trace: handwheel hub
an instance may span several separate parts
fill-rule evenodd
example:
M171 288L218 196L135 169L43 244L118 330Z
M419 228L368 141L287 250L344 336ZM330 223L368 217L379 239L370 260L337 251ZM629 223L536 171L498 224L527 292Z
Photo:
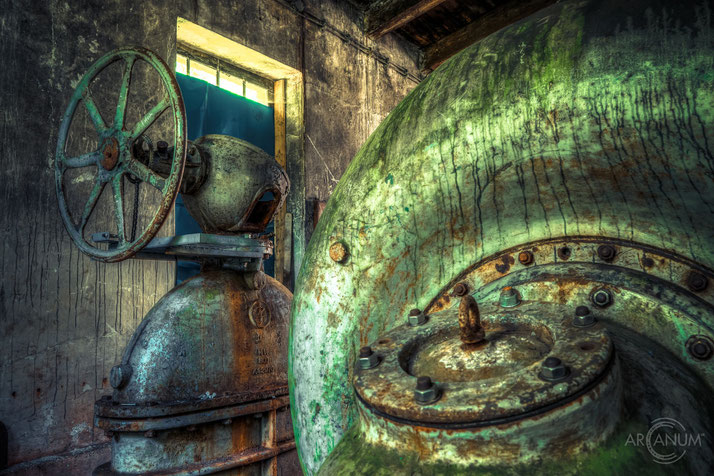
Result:
M102 158L100 163L105 170L109 171L113 170L116 166L118 162L119 156L119 144L116 138L112 137L108 137L104 142L102 148Z

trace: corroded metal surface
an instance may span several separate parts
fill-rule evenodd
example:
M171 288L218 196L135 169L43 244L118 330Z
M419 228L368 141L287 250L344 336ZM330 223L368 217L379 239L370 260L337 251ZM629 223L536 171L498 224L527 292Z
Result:
M190 214L199 224L205 233L220 233L255 232L263 231L286 198L290 185L287 175L274 158L252 144L233 137L222 135L206 135L194 142L197 149L201 151L201 160L206 162L208 173L200 188L192 193L183 195L185 205ZM272 192L273 198L269 201L259 201L265 192Z
M386 119L363 146L338 184L312 237L296 287L291 324L290 384L299 450L306 472L314 473L358 417L350 385L358 349L403 322L409 309L452 305L448 294L470 269L480 268L480 282L469 282L478 300L496 299L501 287L519 284L515 275L553 263L558 269L549 271L553 289L542 283L557 303L591 304L590 293L603 286L611 292L615 301L601 311L640 331L687 363L712 388L711 371L686 351L686 339L712 327L711 286L695 291L685 285L691 270L713 279L714 243L714 89L709 71L714 67L712 5L693 1L679 2L672 12L639 0L615 5L603 0L569 0L557 4L492 35L455 56L422 82ZM351 257L344 265L333 262L328 249L335 242L345 243ZM540 247L539 243L562 237L582 237L577 247ZM617 252L610 262L598 258L597 245L614 244ZM619 276L622 262L638 268L624 282ZM637 288L626 293L631 302L623 303L618 289ZM520 251L531 251L534 259L519 259ZM481 288L497 280L503 281L487 290ZM570 280L570 264L579 268ZM524 242L538 248L518 249ZM497 256L486 268L480 264Z
M133 372L126 385L115 390L113 400L120 407L124 404L165 406L189 404L196 410L253 400L258 396L265 399L264 393L284 389L287 378L286 333L290 299L289 291L272 278L266 277L266 284L259 289L253 289L246 285L239 272L228 270L218 270L202 273L178 286L160 300L147 315L126 348L120 364L132 366ZM269 318L267 325L259 326L251 322L249 311L256 302L260 302Z
M645 253L654 262L665 263L673 272L668 281L625 266L627 262L641 263L641 250L631 246L617 245L618 253L629 258L620 262L621 266L594 263L584 257L596 252L598 242L557 241L523 245L529 249L549 248L553 257L563 246L571 249L571 260L564 262L542 259L540 265L513 269L488 283L480 282L473 293L482 301L481 310L500 309L497 313L516 312L525 307L541 312L554 306L564 306L556 314L576 332L605 326L613 337L619 360L626 368L625 400L629 409L610 442L589 453L565 453L558 459L525 466L514 460L515 467L481 458L470 467L467 462L473 456L465 451L450 461L436 464L433 474L519 474L525 471L531 474L578 474L588 468L597 473L607 472L616 467L638 472L644 469L655 474L662 468L645 449L625 446L628 434L647 432L652 415L664 414L673 416L695 434L710 435L714 430L714 416L708 408L712 404L708 389L714 381L711 365L692 354L692 345L714 336L712 324L713 306L702 303L697 293L686 292L686 285L677 278L676 265L666 262L673 260L649 248ZM378 440L359 423L348 441L340 445L326 463L326 468L342 468L341 474L409 474L417 467L408 462L430 459L429 445L415 449L400 448L390 439L397 434L383 434L385 441ZM454 348L437 341L424 347L426 355L412 359L422 364L411 374L433 373L437 375L455 362L466 361L465 369L479 366L457 356ZM689 458L678 463L675 470L683 474L705 474L714 461L710 446L705 442L701 447L689 448ZM451 294L447 288L432 307L443 309L432 314L425 325L415 330L421 333L435 323L432 316L450 312L452 325L451 342L460 342L454 322L459 300L443 301ZM496 254L458 278L472 285L505 260ZM371 405L366 405L369 411L380 418L430 428L437 426L458 427L456 418L448 425L438 425L410 420L394 418ZM500 295L504 285L518 291L524 300L515 308L502 308ZM582 328L575 326L577 311L589 303L596 325ZM534 344L540 340L523 340L519 348L528 351L519 358L545 357ZM378 339L374 346L377 353L391 344L391 334L398 334L397 340L407 340L397 328ZM592 303L594 292L609 291L612 300L606 307L596 307ZM477 368L475 372L447 372L448 378L463 374L465 379L476 380L482 378ZM573 351L587 353L591 347L591 340L580 340ZM525 437L514 432L511 442L519 448ZM517 398L518 392L514 393L496 401ZM378 462L382 465L374 471L365 470ZM396 456L403 463L395 464L388 462ZM593 421L588 417L581 421L588 426ZM418 470L431 475L431 468ZM530 450L523 448L521 455L528 455ZM385 382L372 382L377 388ZM568 404L567 399L553 405ZM380 365L374 372L384 372ZM359 458L352 451L361 451ZM461 426L479 428L473 424ZM441 399L434 407L442 406Z
M166 418L150 418L136 421L134 426L128 427L115 420L99 418L99 426L112 432L112 460L95 471L95 475L112 474L170 474L175 475L208 474L252 465L259 467L279 464L278 456L295 448L295 443L290 432L279 431L277 420L287 414L288 396L281 397L228 407L202 413L197 412ZM296 466L285 464L285 469L295 470Z
M172 260L182 259L187 260L197 260L204 258L242 259L246 261L260 262L264 257L273 254L273 243L270 239L263 237L252 238L236 235L215 235L200 233L189 234L169 237L156 238L134 256L145 259Z
M686 350L689 336L701 334L714 338L714 291L692 292L687 289L686 279L693 268L701 270L696 263L661 250L632 243L608 241L617 251L616 259L608 263L597 261L597 250L604 242L592 237L564 240L557 239L525 244L487 258L470 267L457 278L459 282L466 282L476 290L474 296L480 300L498 301L498 294L503 287L514 286L526 300L533 299L572 304L573 314L578 305L589 305L597 318L629 326L668 349L675 355L693 365L693 370L705 380L709 386L714 387L714 367L699 364ZM530 249L536 258L536 266L513 266L503 272L495 269L510 256L518 255L520 249ZM426 309L432 312L457 306L447 285ZM563 263L557 256L557 249L569 248L571 255L570 259ZM601 306L596 305L596 296L603 293L607 294L608 300Z
M619 368L615 366L607 376L577 398L542 414L537 417L500 422L496 425L477 428L446 431L435 427L406 425L375 414L360 403L360 419L367 443L403 449L407 444L423 448L421 454L424 461L450 463L455 467L481 466L498 463L504 466L515 463L526 464L542 459L563 457L588 448L594 448L611 435L620 418L622 385ZM584 421L591 423L585 426Z
M487 257L471 265L454 280L463 281L477 289L489 283L523 271L534 263L539 266L563 263L574 263L598 265L602 266L609 265L619 268L628 273L643 273L656 280L660 280L685 291L689 290L688 281L693 272L700 273L708 279L714 278L714 273L693 260L653 247L633 242L595 237L574 237L567 239L552 239L522 244ZM431 312L454 305L448 289L452 286L447 284L447 289L440 292L437 298L431 302L428 308ZM504 262L508 262L514 257L526 251L532 255L534 261L526 265L512 265L507 268L501 266ZM617 256L608 262L602 261L598 256L596 251L605 243L617 250ZM714 307L714 290L705 289L694 293L698 297ZM558 254L558 250L568 249L569 260L562 260Z
M459 307L458 320L459 324L461 341L465 344L476 344L484 340L484 330L480 318L480 313L477 304L471 296L467 296L462 299ZM454 293L455 295L460 291L455 288Z
M282 284L258 271L206 270L175 288L157 303L145 317L126 349L121 362L113 371L114 394L97 402L95 406L95 425L112 435L112 461L96 469L95 474L205 474L235 469L257 471L265 467L275 472L279 467L289 472L297 471L295 458L288 455L296 446L290 430L286 378L286 335L290 293Z
M158 55L144 48L134 47L114 50L108 53L95 62L84 75L76 88L65 113L60 127L55 157L55 184L60 213L67 231L78 248L93 258L105 262L116 262L129 258L151 241L158 232L171 210L179 189L186 159L186 122L184 105L179 87L168 66ZM170 107L172 116L174 151L167 176L162 177L135 158L132 153L133 145L158 118ZM133 241L125 233L122 181L125 174L135 176L161 192L161 201L150 222ZM156 105L129 130L124 122L131 81L132 70L138 61L145 61L158 73L166 93ZM84 229L106 185L111 185L118 240L117 246L109 249L101 249L90 244L84 237ZM119 61L124 65L116 111L111 124L106 124L89 91L90 82L109 66ZM98 149L78 157L67 157L66 150L71 124L81 100L98 133L100 145ZM95 167L94 186L78 220L70 215L67 204L67 194L73 193L62 179L68 168Z
M479 344L464 345L460 339L456 307L429 315L427 325L416 327L402 325L381 336L371 346L382 362L374 369L359 369L355 376L354 387L359 398L367 407L389 418L416 421L420 425L458 428L482 424L491 420L519 417L578 395L593 385L611 364L612 345L601 323L585 328L574 327L566 306L535 302L523 302L518 308L503 309L493 304L482 306L485 341ZM444 394L436 404L429 406L417 405L411 394L418 376L430 376ZM543 364L550 356L562 359L569 372L568 378L561 381L544 381L539 375Z

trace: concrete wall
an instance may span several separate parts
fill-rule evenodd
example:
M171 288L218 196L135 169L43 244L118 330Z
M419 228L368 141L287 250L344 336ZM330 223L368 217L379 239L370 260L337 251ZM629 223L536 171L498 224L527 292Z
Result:
M123 347L146 312L173 285L173 264L129 260L118 264L102 264L89 260L75 248L61 224L54 189L54 152L61 118L75 84L95 59L108 50L129 44L148 46L171 63L175 53L175 19L179 15L302 71L305 84L305 196L325 200L359 146L415 83L297 15L287 2L275 0L220 1L160 0L151 2L87 1L80 2L16 0L5 6L0 14L0 174L0 237L2 276L0 283L0 420L8 427L10 472L27 474L64 472L84 475L100 461L108 459L107 438L92 426L93 402L111 391L108 381L109 369L119 361ZM359 30L358 15L345 1L313 0L304 2L306 9L369 45ZM389 35L371 46L412 72L418 71L416 51Z

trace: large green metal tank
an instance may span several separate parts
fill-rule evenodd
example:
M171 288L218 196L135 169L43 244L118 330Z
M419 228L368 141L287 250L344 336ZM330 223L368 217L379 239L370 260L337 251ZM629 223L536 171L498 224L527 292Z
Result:
M365 143L341 179L313 235L298 279L292 310L289 379L298 450L305 473L342 474L592 474L632 472L706 474L714 464L713 448L714 224L714 38L712 2L570 0L557 3L478 42L446 62L406 97ZM663 418L691 437L688 443L662 451L642 443L662 428ZM459 337L460 324L480 314L486 343L477 349ZM527 344L497 330L510 325L539 337ZM521 386L504 385L515 376L523 376Z

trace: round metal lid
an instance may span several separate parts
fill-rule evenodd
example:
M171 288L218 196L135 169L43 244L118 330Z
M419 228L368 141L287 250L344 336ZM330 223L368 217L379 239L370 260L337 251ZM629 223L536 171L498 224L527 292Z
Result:
M474 343L465 343L463 326L459 326L459 306L429 315L425 323L416 326L402 325L382 336L369 347L377 357L371 367L358 365L355 373L354 386L358 396L368 407L388 417L434 424L482 424L490 421L522 416L572 399L597 382L610 363L613 348L604 326L596 321L583 328L573 308L557 304L537 302L522 302L517 307L505 308L495 304L485 304L475 311L485 332L481 341ZM423 378L418 382L418 377L431 377L433 387ZM554 367L555 358L562 364Z

